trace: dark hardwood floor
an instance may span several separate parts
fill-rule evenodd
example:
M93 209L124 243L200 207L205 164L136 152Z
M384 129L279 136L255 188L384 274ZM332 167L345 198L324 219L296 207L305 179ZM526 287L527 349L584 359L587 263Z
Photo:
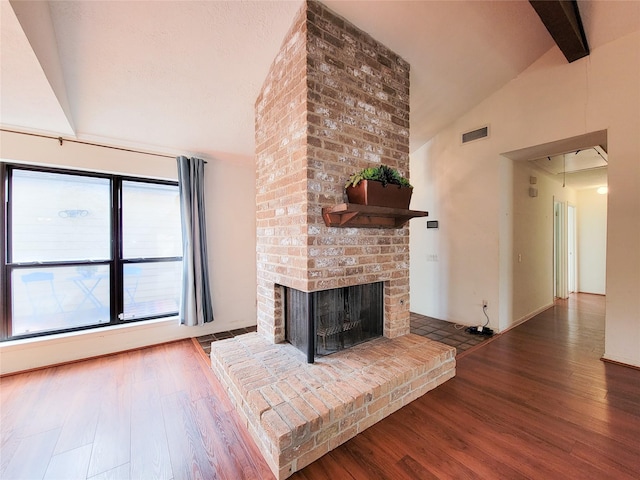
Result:
M224 390L216 380L202 349L194 341L187 340L2 378L0 382L0 479L92 479L96 480L157 479L273 479L270 470L232 408Z
M640 478L640 371L600 361L604 345L604 297L589 295L575 295L460 359L456 377L366 431L297 474L295 478L310 480L326 478L367 479L495 478L504 479L605 479Z
M437 478L538 479L640 478L640 370L600 361L604 344L604 296L577 295L459 358L457 376L318 460L291 478L299 480L334 479L428 479ZM196 342L183 341L121 354L0 378L0 478L51 479L215 479L273 479L272 474L226 399L223 389L210 371L206 358Z

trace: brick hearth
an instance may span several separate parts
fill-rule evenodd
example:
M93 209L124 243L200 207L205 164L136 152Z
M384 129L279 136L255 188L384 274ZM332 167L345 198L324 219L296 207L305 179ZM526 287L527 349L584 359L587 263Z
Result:
M304 355L290 344L273 344L256 332L212 343L212 367L216 374L227 386L229 395L242 419L277 478L284 479L410 402L455 376L455 348L412 334L392 339L380 338L317 360L315 364L307 364Z

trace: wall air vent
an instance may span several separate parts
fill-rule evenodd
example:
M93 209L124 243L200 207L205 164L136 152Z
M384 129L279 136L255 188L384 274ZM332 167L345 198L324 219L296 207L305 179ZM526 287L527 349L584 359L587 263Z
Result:
M467 143L484 138L488 137L489 133L489 126L485 126L462 134L461 139L463 144Z

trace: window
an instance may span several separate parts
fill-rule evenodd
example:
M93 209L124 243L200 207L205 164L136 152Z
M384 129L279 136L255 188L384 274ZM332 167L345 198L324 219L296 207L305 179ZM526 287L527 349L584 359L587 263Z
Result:
M177 314L179 309L182 241L177 183L125 177L3 164L5 210L3 219L4 247L2 254L2 339L19 338L163 317Z

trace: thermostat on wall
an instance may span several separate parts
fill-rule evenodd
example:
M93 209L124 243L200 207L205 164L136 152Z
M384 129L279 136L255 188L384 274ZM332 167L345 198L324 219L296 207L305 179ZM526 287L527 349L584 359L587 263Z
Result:
M439 228L438 225L438 221L427 221L427 228Z

